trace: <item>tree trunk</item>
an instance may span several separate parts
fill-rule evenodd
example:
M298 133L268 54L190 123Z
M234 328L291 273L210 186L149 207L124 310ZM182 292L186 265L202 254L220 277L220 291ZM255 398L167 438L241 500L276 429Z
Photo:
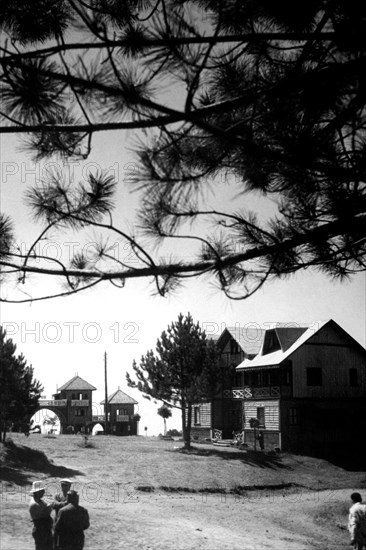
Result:
M183 402L182 404L182 432L184 444L184 448L186 449L190 449L190 424L189 426L188 421L190 414L190 407L186 408L185 404ZM186 409L188 413L186 420Z
M166 428L166 420L164 417L163 421L164 419L164 436L166 436L167 429Z
M191 450L191 439L190 435L191 429L192 406L189 404L187 408L187 413L188 411L187 417L187 421L185 438L184 443L185 443L184 448L189 450L190 448Z

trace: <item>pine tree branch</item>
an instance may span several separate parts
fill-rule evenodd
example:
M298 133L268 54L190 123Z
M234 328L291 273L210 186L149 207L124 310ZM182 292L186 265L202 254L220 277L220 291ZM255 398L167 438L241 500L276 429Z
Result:
M111 272L102 272L94 270L66 269L68 277L95 279L106 281L116 279L132 279L151 276L155 277L159 276L192 273L200 274L204 272L222 270L250 260L284 253L301 246L335 237L347 232L349 222L342 220L337 220L313 229L286 239L279 243L252 248L242 253L229 255L216 260L188 263L177 263L166 265L158 265ZM0 265L27 272L53 276L66 276L65 271L40 267L19 265L5 259L0 259ZM366 213L360 213L353 217L352 227L354 231L364 231L366 224Z

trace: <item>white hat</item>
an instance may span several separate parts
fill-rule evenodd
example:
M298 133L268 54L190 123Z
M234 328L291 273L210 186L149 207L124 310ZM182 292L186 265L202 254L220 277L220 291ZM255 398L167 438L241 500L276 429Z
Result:
M66 478L62 479L61 479L60 483L63 484L67 484L72 485L73 482L69 479Z
M31 495L36 493L38 492L45 491L45 487L41 481L34 481L32 485L32 489L30 492Z

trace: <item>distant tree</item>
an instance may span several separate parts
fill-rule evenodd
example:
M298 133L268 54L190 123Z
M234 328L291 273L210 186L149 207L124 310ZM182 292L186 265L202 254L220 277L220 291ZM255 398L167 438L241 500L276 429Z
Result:
M164 422L164 434L165 436L167 431L166 424L166 420L172 416L172 412L170 408L167 405L163 404L157 411L158 415L159 415L163 418Z
M74 183L66 169L49 171L27 195L30 208L43 225L33 243L28 244L26 253L17 243L11 221L5 214L0 220L4 233L1 237L0 261L4 274L26 283L28 275L64 280L67 294L108 282L122 289L129 278L152 277L161 296L174 289L188 276L210 275L225 294L236 299L249 296L269 280L310 268L321 269L330 276L342 278L366 268L366 176L365 165L366 99L365 90L366 2L351 0L272 1L266 0L112 0L2 0L0 10L2 38L0 74L0 133L24 135L26 148L37 161L52 158L52 165L64 166L65 157L76 163L88 158L97 132L135 132L135 154L128 179L133 189L141 192L135 227L131 230L118 211L113 215L117 179L101 171ZM69 262L41 253L39 244L66 230L77 231L80 245ZM223 180L233 187L235 199L224 206L213 202L211 190ZM260 207L251 207L250 197L268 197L274 213L265 217ZM130 248L124 259L113 253L107 237ZM85 249L88 228L101 231L93 254L90 246ZM146 236L165 248L157 255L155 246L147 246Z
M157 341L155 353L151 350L141 357L140 365L133 361L133 369L138 381L133 381L127 372L127 382L129 386L139 389L147 399L153 398L161 400L169 407L174 407L181 410L182 420L182 428L185 448L190 448L190 438L192 411L193 404L201 402L212 397L224 381L225 370L219 358L219 353L213 342L207 339L206 335L199 325L194 323L192 317L189 313L185 318L180 314L177 321L172 323Z
M46 415L43 420L43 425L51 426L53 428L57 423L57 415L51 416Z
M139 422L141 419L141 415L139 413L135 413L133 416L133 419L135 422Z
M6 438L6 433L12 425L16 425L23 426L26 433L29 432L30 417L37 411L38 402L43 390L41 383L37 380L33 378L33 368L27 365L26 361L23 355L16 355L16 346L11 339L6 339L6 331L0 326L0 395L1 399L0 412L0 441L4 442Z

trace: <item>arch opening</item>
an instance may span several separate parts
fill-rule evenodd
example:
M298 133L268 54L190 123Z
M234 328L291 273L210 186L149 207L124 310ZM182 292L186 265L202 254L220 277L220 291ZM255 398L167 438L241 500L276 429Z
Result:
M94 425L92 429L92 435L98 435L98 433L100 433L104 435L104 426L102 424L98 423Z
M31 428L29 433L40 433L44 435L58 435L62 434L65 428L66 421L62 414L57 410L53 408L49 407L42 407L37 410L32 416L30 420L30 424Z

